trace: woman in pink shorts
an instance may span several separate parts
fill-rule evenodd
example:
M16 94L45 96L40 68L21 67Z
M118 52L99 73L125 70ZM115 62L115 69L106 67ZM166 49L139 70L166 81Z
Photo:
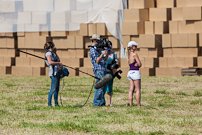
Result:
M130 86L129 91L129 96L128 94L129 102L129 103L131 107L133 102L133 98L134 88L136 91L136 96L137 106L141 106L140 102L141 100L141 76L139 70L139 69L142 65L140 60L137 54L136 52L135 54L135 50L137 49L138 42L137 44L135 41L130 41L127 46L125 52L126 58L129 64L130 68L129 72L128 70L127 78L128 76Z

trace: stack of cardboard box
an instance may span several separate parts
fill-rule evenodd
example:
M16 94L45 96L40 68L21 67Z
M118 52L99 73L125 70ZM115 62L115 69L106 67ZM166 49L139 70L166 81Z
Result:
M15 34L13 33L0 33L0 65L1 71L0 69L0 74L11 74L11 68L14 64L15 66L15 57L17 54L15 50L16 46L17 48L17 43L16 32Z
M177 76L181 75L181 69L193 67L202 68L202 7L202 0L128 0L128 9L124 9L124 21L122 24L123 47L126 48L129 41L135 41L139 43L137 52L142 63L140 70L142 76ZM25 12L18 12L18 19L17 34L9 33L0 33L0 62L1 74L28 75L34 75L38 76L43 75L48 75L48 67L46 66L44 61L29 55L22 53L18 54L15 49L18 48L26 52L34 54L39 56L44 57L46 51L43 47L45 42L52 41L56 44L57 51L62 63L69 66L70 76L89 76L77 70L79 70L93 75L92 66L89 55L90 46L92 43L90 39L93 34L97 34L104 38L108 38L112 42L114 51L120 56L120 41L113 37L106 27L105 23L96 23L80 24L80 30L74 31L61 31L41 32L48 30L47 20L50 16L51 24L51 29L64 29L72 27L65 25L71 21L71 25L79 24L78 19L81 16L76 16L79 11L67 11L63 12L59 9L64 6L70 8L68 2L64 0L63 6L58 3L55 3L55 8L58 11L52 12L49 17L46 13L39 11L35 11L30 3L24 3ZM120 69L123 71L122 76L126 76L129 69L128 63L125 58L119 58L120 64ZM53 11L52 6L44 4L39 4L44 10ZM83 20L89 17L85 14L83 14ZM31 31L33 30L40 31L38 32L22 32L25 31ZM88 12L89 15L94 13ZM7 9L1 8L3 10Z
M123 32L123 44L125 48L130 40L134 40L140 44L137 51L142 62L141 74L144 76L156 75L157 76L177 76L181 75L181 68L202 67L201 56L201 42L202 32L200 28L202 25L202 7L202 2L199 0L128 0L129 8L124 10L124 21L122 26Z

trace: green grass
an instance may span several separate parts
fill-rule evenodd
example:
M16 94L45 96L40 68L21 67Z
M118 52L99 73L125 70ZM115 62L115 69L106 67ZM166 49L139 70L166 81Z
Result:
M202 97L201 83L202 77L195 76L191 77L142 77L141 102L142 106L138 108L135 99L135 94L134 92L133 106L128 105L129 82L125 76L121 80L115 79L114 84L112 100L113 107L94 107L92 106L94 95L93 91L87 103L83 108L78 107L83 105L89 95L92 85L93 78L84 77L82 78L74 77L64 78L65 84L64 88L60 90L59 97L59 104L60 102L60 95L64 107L47 107L47 100L51 81L49 77L43 77L15 76L9 75L7 76L0 76L0 101L0 129L3 134L85 134L91 134L122 135L152 135L175 134L179 134L183 135L190 134L202 134L202 121L201 114L202 102L201 95ZM107 95L106 93L105 98L107 103ZM54 100L52 100L53 106L54 106Z

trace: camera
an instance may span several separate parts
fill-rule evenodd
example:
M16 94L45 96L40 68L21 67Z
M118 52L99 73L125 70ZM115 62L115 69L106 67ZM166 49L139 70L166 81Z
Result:
M111 70L114 69L118 69L119 67L119 65L115 63L113 64L109 64L107 65L107 69Z
M96 42L99 43L95 46L89 46L87 47L92 47L96 49L100 49L109 48L108 42L110 42L108 39L104 38L100 38L100 40L96 39Z
M105 49L103 48L106 48L104 47L109 48L108 41L109 43L109 40L105 38L102 39L102 38L99 40L95 42L99 43L97 44L97 48Z

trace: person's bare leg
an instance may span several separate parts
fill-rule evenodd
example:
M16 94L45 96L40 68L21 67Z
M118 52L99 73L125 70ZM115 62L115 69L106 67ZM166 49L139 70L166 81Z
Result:
M141 102L140 104L141 100L141 79L139 80L135 80L134 82L136 93L136 98L137 106L141 106Z
M133 102L133 98L134 88L134 84L133 80L129 80L129 85L130 85L128 98L129 100L129 105L132 106Z
M112 104L111 103L112 92L107 92L108 98L108 105Z

